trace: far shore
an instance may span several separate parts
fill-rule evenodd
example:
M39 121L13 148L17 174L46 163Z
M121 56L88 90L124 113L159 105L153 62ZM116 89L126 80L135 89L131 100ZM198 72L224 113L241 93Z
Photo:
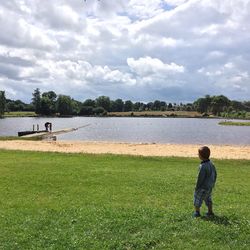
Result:
M102 115L98 115L80 116L78 117L139 117L158 118L162 117L171 118L218 118L218 117L211 114L205 114L205 115L195 111L178 111L175 110L171 111L139 111L119 112L109 112L106 114ZM50 117L54 118L59 117L57 118L64 117L74 117L73 115L65 116L56 115L48 116L41 116L34 113L36 112L5 112L4 116L2 116L6 118L15 117L42 117L40 118L46 117Z
M30 141L14 140L10 141L6 140L7 141L0 141L0 149L13 150L38 151L53 152L76 153L106 154L121 154L126 155L149 156L164 156L171 157L169 156L182 157L197 157L197 150L202 145L184 144L166 144L144 143L133 143L111 142L82 141ZM208 145L211 150L211 158L218 159L245 159L250 160L250 145L240 146L242 145Z
M35 112L5 112L5 113L2 118L23 118L28 117L47 118L45 119L54 118L63 118L82 117L86 117L88 118L95 117L126 118L191 118L220 119L225 121L228 122L228 121L241 120L249 121L250 117L227 117L217 116L210 113L211 114L203 113L203 114L196 111L131 111L127 112L108 112L107 114L101 115L91 115L81 116L67 115L63 116L57 115L47 116L43 116L35 114Z

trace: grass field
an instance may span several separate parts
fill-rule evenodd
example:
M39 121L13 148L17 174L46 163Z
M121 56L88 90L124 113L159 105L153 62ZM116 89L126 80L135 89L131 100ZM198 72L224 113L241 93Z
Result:
M230 121L221 121L223 122L219 122L219 125L234 126L250 126L250 122L244 122Z
M198 159L182 158L139 157L125 156L70 154L11 151L0 150L0 249L173 249L249 249L250 241L249 235L250 231L250 195L250 161L240 160L214 160L218 173L218 181L214 195L214 209L217 216L209 220L204 217L197 219L192 219L192 196L197 173ZM205 213L204 206L201 213Z
M4 117L33 117L38 116L34 113L36 112L26 111L19 111L17 112L6 112L4 113Z
M139 111L133 111L128 112L110 112L109 111L108 116L128 117L132 117L130 116L137 117L186 117L191 118L198 117L202 117L202 114L199 113L195 111Z
M11 136L0 136L0 141L4 141L19 140L24 140L33 141L37 141L41 140L41 137L37 136L38 137L27 137Z

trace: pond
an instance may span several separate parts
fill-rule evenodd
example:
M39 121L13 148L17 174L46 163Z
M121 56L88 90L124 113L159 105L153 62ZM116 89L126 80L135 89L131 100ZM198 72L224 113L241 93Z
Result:
M44 130L44 123L48 121L53 124L53 130L57 130L67 128L76 128L87 124L91 124L84 128L79 129L73 132L57 136L57 140L72 140L95 141L131 142L142 143L163 143L186 144L209 144L250 145L250 126L224 126L218 125L219 119L180 118L123 118L113 117L109 118L85 117L61 118L46 118L26 117L24 118L8 118L0 119L0 136L16 136L18 131L32 130L34 123L35 127L39 124L40 130Z

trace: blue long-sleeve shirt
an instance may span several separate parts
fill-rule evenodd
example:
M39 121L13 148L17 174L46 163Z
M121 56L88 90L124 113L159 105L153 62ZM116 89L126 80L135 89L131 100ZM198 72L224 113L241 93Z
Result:
M196 190L201 189L209 190L213 188L215 184L217 177L217 172L215 167L213 163L209 160L204 160L206 161L202 161L199 167L199 171L197 179L196 188Z

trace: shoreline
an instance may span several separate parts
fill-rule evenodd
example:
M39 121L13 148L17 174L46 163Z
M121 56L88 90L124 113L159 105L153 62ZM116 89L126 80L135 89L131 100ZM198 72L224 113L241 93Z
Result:
M168 157L172 156L179 157L192 157L196 158L198 149L202 145L198 144L169 144L147 143L137 143L115 142L86 141L33 141L14 140L12 141L0 141L0 149L13 150L35 151L52 152L75 153L105 154L127 155L148 156L157 156ZM208 145L211 150L211 159L243 159L250 160L250 145Z

